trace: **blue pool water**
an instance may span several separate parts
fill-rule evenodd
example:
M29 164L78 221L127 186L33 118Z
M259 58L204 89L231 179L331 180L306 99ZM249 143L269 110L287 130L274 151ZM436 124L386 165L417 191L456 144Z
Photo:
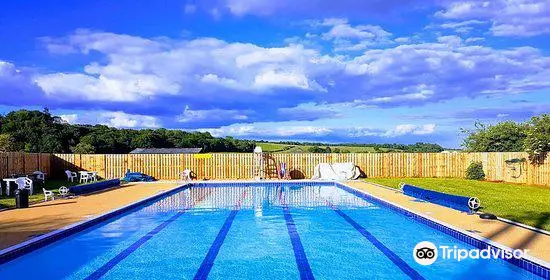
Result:
M335 186L309 186L299 187L288 184L265 186L210 186L203 184L197 186L187 187L169 196L155 200L141 207L101 223L8 262L0 266L0 279L208 279L467 279L540 279L534 275L502 260L439 260L428 266L417 264L413 258L413 248L420 241L469 249L473 247L366 198L357 196Z

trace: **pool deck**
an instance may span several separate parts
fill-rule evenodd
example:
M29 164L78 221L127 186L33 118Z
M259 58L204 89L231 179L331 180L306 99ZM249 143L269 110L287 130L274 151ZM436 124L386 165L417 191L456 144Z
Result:
M130 183L118 188L111 189L106 191L92 194L79 196L71 199L58 199L51 201L35 204L25 209L13 209L0 212L0 250L22 242L34 237L66 226L121 207L151 196L160 192L169 190L175 188L180 185L175 182L156 182L154 183Z
M154 183L133 183L103 192L78 197L71 199L59 199L33 205L26 209L15 209L0 212L0 250L22 242L34 237L66 226L132 203L155 194L175 188L180 185L176 182L156 182ZM377 197L400 205L415 212L429 216L446 223L492 240L511 248L529 249L529 254L550 263L550 236L503 222L494 220L482 220L476 215L471 215L431 203L419 202L394 190L380 187L371 183L355 181L356 182L346 182L347 185L366 192Z
M345 184L382 199L398 204L417 213L429 216L446 223L472 233L492 240L508 247L516 249L529 249L528 254L544 261L550 262L550 236L497 220L487 220L481 219L476 215L469 215L465 213L445 207L430 203L414 201L416 200L397 191L381 187L371 183L365 182L353 181Z

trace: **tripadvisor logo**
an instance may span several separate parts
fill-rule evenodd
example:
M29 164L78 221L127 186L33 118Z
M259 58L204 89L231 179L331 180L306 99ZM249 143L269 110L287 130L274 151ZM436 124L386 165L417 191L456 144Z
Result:
M439 257L442 259L451 259L459 261L466 259L520 259L527 255L529 250L521 250L517 249L513 250L503 250L490 246L484 249L465 249L454 246L453 247L440 245L439 247L432 243L427 241L421 241L413 248L413 257L418 264L425 265L432 265Z
M413 256L416 262L422 265L430 265L434 263L437 259L438 257L438 252L437 248L433 243L426 241L422 241L415 246L413 250Z

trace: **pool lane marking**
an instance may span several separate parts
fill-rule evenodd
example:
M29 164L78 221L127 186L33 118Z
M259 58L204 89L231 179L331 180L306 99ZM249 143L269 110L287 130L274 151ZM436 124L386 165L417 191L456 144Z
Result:
M210 272L214 264L214 262L227 235L237 214L241 208L242 200L246 197L247 191L245 190L236 204L235 209L231 211L220 230L204 259L194 277L195 280L202 279L207 279L208 275Z
M286 223L287 228L291 241L297 266L300 273L300 279L305 280L315 279L313 274L304 249L298 232L296 228L296 225L293 219L288 206L283 200L281 191L279 195L279 199L283 209L283 213Z
M142 237L127 248L121 252L87 277L85 279L87 280L98 279L105 275L109 271L115 266L127 257L157 234L171 223L176 220L188 210L192 208L198 204L206 198L211 192L209 192L201 197L190 206L180 211L169 219L165 221Z
M396 254L387 247L362 226L342 211L336 207L330 202L326 200L327 205L338 214L343 218L353 227L359 232L378 249L400 269L412 279L426 279L410 266Z

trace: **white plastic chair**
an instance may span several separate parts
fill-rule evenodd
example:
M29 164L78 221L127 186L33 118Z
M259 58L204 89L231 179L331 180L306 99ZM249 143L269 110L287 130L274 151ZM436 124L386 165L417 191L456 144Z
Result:
M80 178L79 182L82 183L87 183L91 178L89 173L85 171L81 171L79 172L80 174Z
M43 188L44 196L44 201L47 201L50 196L51 198L52 202L55 199L53 191L49 190L47 190Z
M59 194L63 197L64 197L68 194L69 190L67 187L63 186L62 185L59 189Z
M18 179L17 177L16 183L18 187L18 189L25 189L29 190L29 194L32 195L33 193L33 182L30 178L24 177L19 177Z
M181 174L181 179L186 182L193 180L191 178L191 170L187 169L182 172L181 172L180 176Z
M74 179L77 178L77 174L76 172L72 172L68 170L66 170L65 173L67 177L67 180L73 182L74 182Z

